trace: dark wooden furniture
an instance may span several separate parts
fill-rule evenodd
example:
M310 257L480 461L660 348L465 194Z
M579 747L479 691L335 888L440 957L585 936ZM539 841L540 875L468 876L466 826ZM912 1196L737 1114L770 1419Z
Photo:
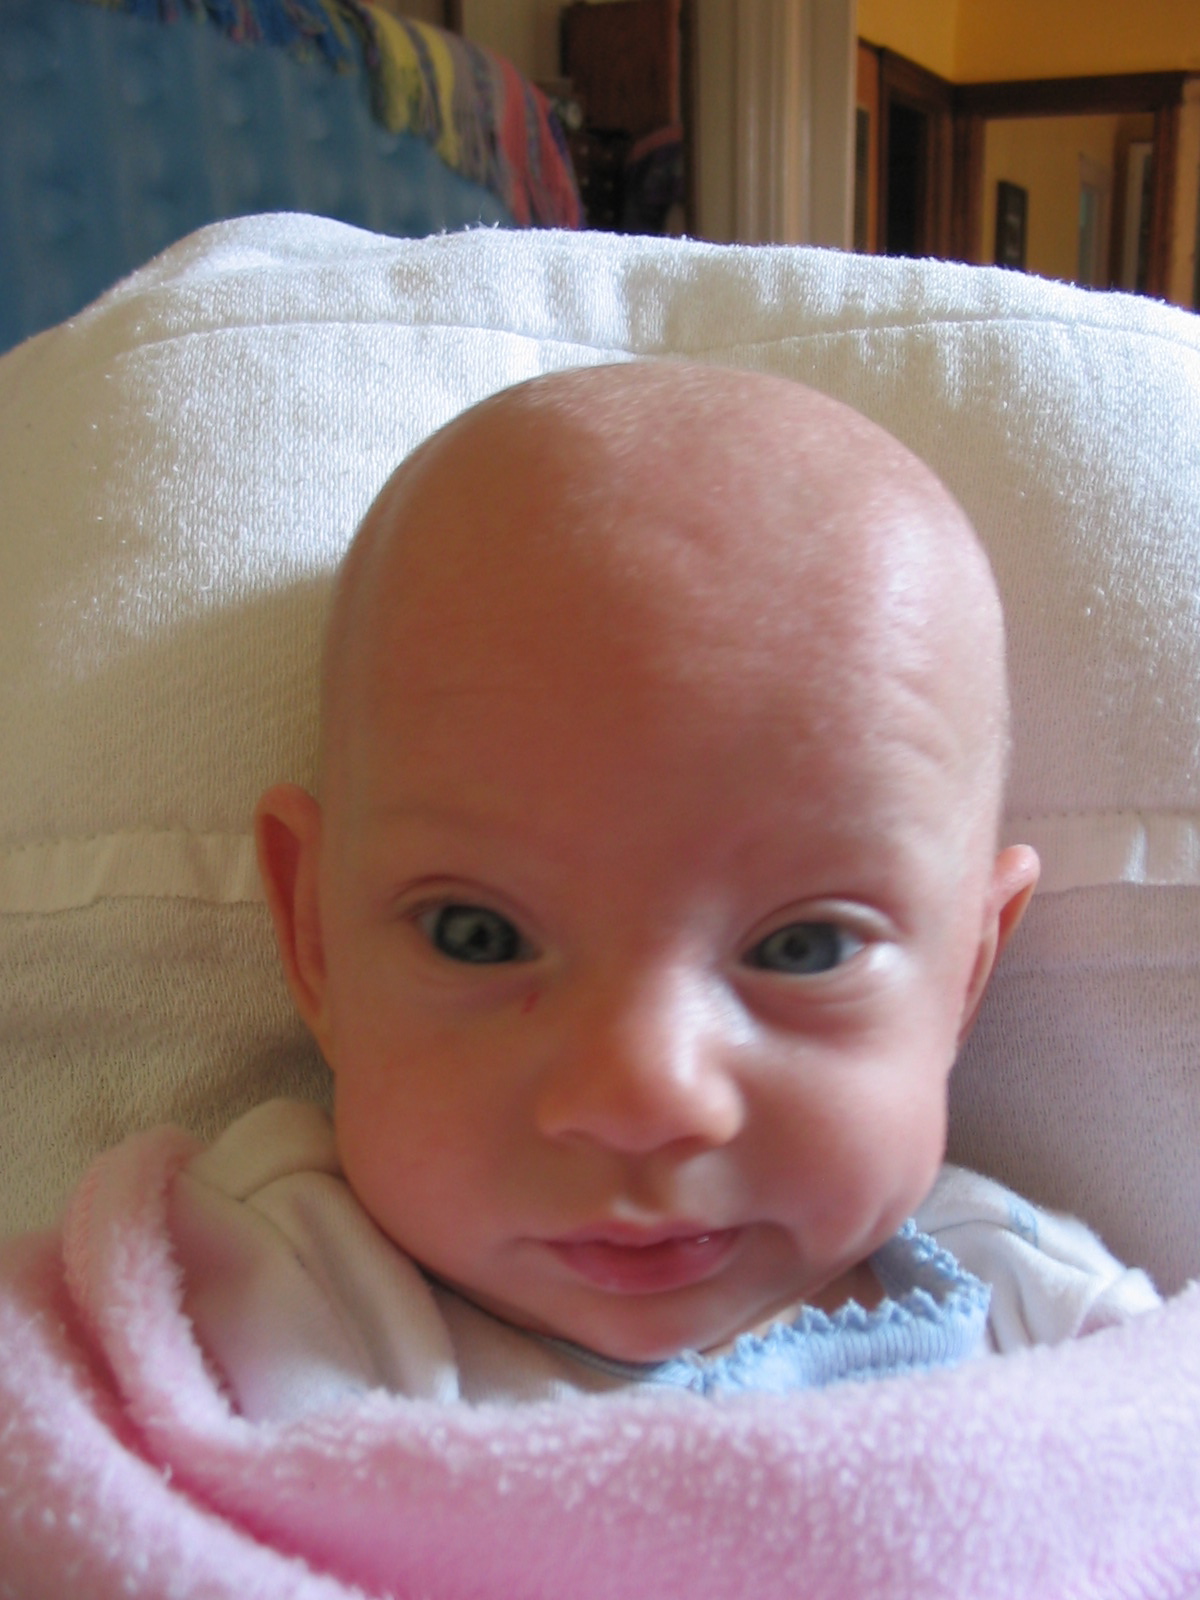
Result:
M691 139L691 0L611 0L603 5L580 2L565 6L561 18L562 69L582 110L583 124L569 139L588 223L591 227L645 232L664 231L671 211L686 229L693 218Z

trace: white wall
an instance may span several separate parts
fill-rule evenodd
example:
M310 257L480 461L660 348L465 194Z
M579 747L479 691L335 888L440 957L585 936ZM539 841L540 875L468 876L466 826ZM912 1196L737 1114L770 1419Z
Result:
M556 77L559 73L558 24L561 0L463 0L463 23L466 36L508 58L527 76L536 80Z

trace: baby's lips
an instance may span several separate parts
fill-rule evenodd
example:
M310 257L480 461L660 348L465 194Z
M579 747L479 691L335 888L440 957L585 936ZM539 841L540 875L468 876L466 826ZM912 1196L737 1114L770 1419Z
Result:
M617 1227L585 1231L559 1239L546 1241L546 1248L571 1271L597 1288L620 1294L648 1294L668 1292L707 1280L722 1268L737 1245L741 1232L739 1228L707 1229L691 1224L664 1230L636 1230Z

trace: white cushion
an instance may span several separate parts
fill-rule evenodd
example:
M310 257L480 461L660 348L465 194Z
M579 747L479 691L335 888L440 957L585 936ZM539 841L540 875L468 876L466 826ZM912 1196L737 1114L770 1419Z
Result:
M1140 299L1092 294L1001 271L793 249L731 248L596 235L490 232L400 242L309 217L277 216L223 223L183 241L81 315L0 359L0 607L0 1197L7 1226L44 1221L91 1152L131 1127L171 1118L206 1133L276 1091L323 1096L326 1076L289 1009L253 872L247 820L258 790L275 778L312 779L319 628L333 568L373 494L404 453L469 402L540 371L633 356L685 356L790 374L845 399L896 432L948 481L988 543L1008 609L1017 734L1008 833L1043 850L1045 883L1000 974L954 1081L952 1151L1050 1204L1078 1211L1169 1290L1200 1269L1200 1007L1196 1003L1200 918L1200 345L1195 318Z

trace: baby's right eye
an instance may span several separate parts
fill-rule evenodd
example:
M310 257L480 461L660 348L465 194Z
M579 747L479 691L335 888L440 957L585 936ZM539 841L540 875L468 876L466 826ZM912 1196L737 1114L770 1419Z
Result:
M850 930L833 921L802 920L783 925L757 943L748 953L746 959L748 965L792 977L809 977L829 972L852 958L863 948L863 940Z
M499 964L530 959L531 952L516 926L499 913L486 907L460 903L449 903L428 909L417 918L418 924L436 950L449 959L467 964Z

